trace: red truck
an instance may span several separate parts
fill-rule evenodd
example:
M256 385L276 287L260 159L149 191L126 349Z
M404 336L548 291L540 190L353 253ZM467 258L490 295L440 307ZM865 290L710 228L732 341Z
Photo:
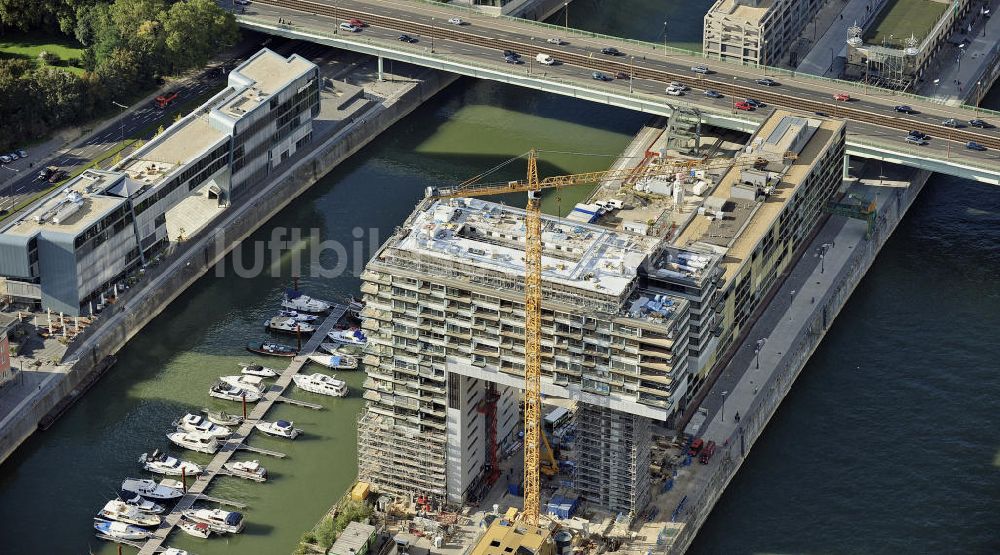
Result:
M165 108L175 100L179 95L179 91L175 90L156 97L154 101L157 107L161 109Z

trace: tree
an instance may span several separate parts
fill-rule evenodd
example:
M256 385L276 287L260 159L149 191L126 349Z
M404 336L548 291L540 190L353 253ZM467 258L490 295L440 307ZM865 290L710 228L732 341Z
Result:
M234 44L238 38L238 28L233 15L223 10L211 0L185 0L172 5L164 18L165 41L167 53L174 71L204 65L212 55L222 48Z

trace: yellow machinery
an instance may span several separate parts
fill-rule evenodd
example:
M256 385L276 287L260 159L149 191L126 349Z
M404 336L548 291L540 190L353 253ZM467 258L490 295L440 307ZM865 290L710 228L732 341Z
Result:
M546 451L546 465L552 468L545 474L552 475L558 472L558 465L546 438L543 438L540 392L541 356L541 298L542 261L540 190L558 188L610 180L634 180L649 176L685 173L695 169L718 169L734 165L739 166L752 165L757 161L748 157L699 160L675 160L636 167L551 177L539 181L536 153L533 148L528 155L527 180L497 184L477 184L475 179L450 188L428 188L426 197L442 199L462 197L476 197L518 192L528 192L526 212L525 293L525 367L524 420L524 507L521 518L527 523L537 527L540 511L540 470L545 468L540 461L540 452L543 440Z

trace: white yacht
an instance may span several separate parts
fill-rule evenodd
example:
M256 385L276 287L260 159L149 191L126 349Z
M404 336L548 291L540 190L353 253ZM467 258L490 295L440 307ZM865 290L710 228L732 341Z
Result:
M260 400L261 396L259 391L248 389L230 384L223 381L219 381L209 389L209 396L225 400L255 402Z
M345 370L356 369L358 366L358 358L348 355L332 355L310 354L308 359L328 368Z
M256 376L267 378L273 378L278 376L278 372L274 369L257 364L244 363L240 363L241 370L241 374Z
M200 415L189 413L172 423L180 430L201 433L219 438L226 438L233 432L227 427L213 423Z
M159 474L181 476L179 475L195 476L201 474L203 470L200 466L192 462L180 460L160 452L155 449L151 454L143 453L139 459L145 470Z
M179 446L193 451L211 454L215 454L218 450L220 446L218 439L214 436L198 432L188 432L181 431L167 434L167 438L173 443Z
M162 519L158 515L144 513L134 506L130 505L119 499L114 499L107 502L97 516L111 520L144 527L159 526Z
M238 477L260 482L266 481L267 477L267 470L260 464L258 460L247 461L231 462L224 463L223 467L234 475Z
M311 375L301 375L297 374L291 377L296 385L305 391L329 396L342 397L346 396L348 392L348 388L345 382L324 374L319 373L315 373Z
M228 426L237 426L243 422L243 418L241 416L231 415L223 411L213 411L207 408L203 408L201 412L205 414L208 420L216 424Z
M131 541L144 540L152 537L152 533L144 529L121 522L112 521L96 518L94 520L94 527L97 532L99 537L103 537L115 541L126 540Z
M209 537L212 532L211 528L206 523L193 521L182 518L178 524L182 531L192 536L202 538L204 539Z
M300 291L288 290L282 300L281 305L284 309L293 310L298 312L317 313L327 312L331 307L330 303L315 299L303 294Z
M127 504L135 507L140 511L149 514L162 514L166 510L164 506L145 499L139 495L129 492L120 492L119 497Z
M172 548L168 548L161 552L161 555L192 555L188 551L177 548L170 547Z
M298 321L290 317L277 316L270 319L265 322L265 328L274 332L295 334L299 333L308 334L315 332L316 328L313 324Z
M264 393L268 386L265 382L263 377L252 375L231 375L219 377L219 380L230 385L260 394Z
M319 350L332 355L347 355L356 356L363 350L360 347L351 345L340 344L332 342L322 342L319 346Z
M182 512L184 517L192 521L207 524L212 531L220 533L238 533L242 531L245 524L242 513L236 512L232 512L219 509L189 509Z
M177 486L181 485L178 481L164 479L158 484L152 480L148 479L127 479L123 481L120 489L126 492L136 494L148 499L167 500L179 498L184 495L183 489Z
M278 420L274 422L264 421L260 421L255 424L256 429L264 433L269 435L291 439L295 439L302 431L293 427L293 421Z
M329 332L326 336L332 341L349 345L365 346L367 343L367 338L361 330L357 328L351 329L336 329Z
M283 317L289 317L294 319L299 322L311 323L319 320L319 316L311 314L307 314L298 312L294 310L280 310L278 316Z

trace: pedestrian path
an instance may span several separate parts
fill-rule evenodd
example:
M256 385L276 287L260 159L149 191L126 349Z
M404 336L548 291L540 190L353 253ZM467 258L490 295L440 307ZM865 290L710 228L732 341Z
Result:
M807 54L797 66L796 71L813 75L836 77L836 72L832 71L836 57L846 56L847 29L856 24L863 28L884 6L887 0L851 0L844 4L838 17L834 17L821 37L815 41ZM832 4L840 4L842 0L828 0Z
M918 92L946 105L960 105L974 93L979 93L990 88L992 81L981 82L983 73L996 63L1000 39L1000 17L984 18L977 8L970 11L969 15L960 22L962 29L953 34L951 40L956 41L967 37L970 41L963 49L949 43L944 44L929 68L925 73L926 77L919 87ZM995 11L1000 5L1000 1L994 0L991 3Z

